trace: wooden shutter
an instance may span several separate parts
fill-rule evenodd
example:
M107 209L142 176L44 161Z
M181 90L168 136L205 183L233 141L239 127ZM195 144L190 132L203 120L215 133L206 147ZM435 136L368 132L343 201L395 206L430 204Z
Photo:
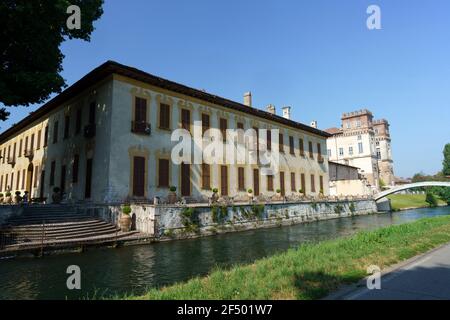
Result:
M304 140L302 139L300 139L299 142L300 155L303 156L305 155L304 150Z
M3 175L1 175L0 178L0 192L3 192Z
M76 112L76 122L75 133L78 134L79 134L81 130L82 116L82 109L80 108L78 108Z
M16 143L14 143L13 150L13 159L16 159L16 146L17 148Z
M69 115L66 115L64 121L64 139L67 139L69 137L70 123L70 119Z
M40 180L40 197L44 197L45 185L45 170L42 170Z
M320 178L320 192L324 192L324 185L323 176L320 176L319 180Z
M294 155L295 154L294 147L294 138L291 136L289 136L290 153L290 154Z
M291 191L296 192L295 174L296 173L291 173Z
M210 165L205 163L203 163L202 166L202 188L207 190L210 189Z
M221 118L220 119L220 129L222 136L223 141L226 141L226 136L227 124L228 126L227 122L227 119Z
M76 183L78 182L79 168L79 155L75 153L73 161L72 176L72 183Z
M49 130L48 126L46 126L44 132L44 146L45 148L48 144L48 130L49 132L48 128Z
M37 148L35 149L39 150L41 146L41 140L42 130L39 130L37 136Z
M313 151L313 144L310 140L309 145L309 155L312 160L314 158Z
M16 186L16 190L19 190L20 176L20 169L17 173Z
M62 192L66 191L65 190L66 178L66 166L64 165L61 166L61 170L60 187Z
M285 196L285 177L284 172L280 172L280 185L281 195Z
M238 190L243 191L245 190L245 180L244 169L243 167L239 167L238 170Z
M282 133L279 133L279 152L284 152L284 138Z
M190 131L190 110L184 109L183 108L181 112L182 120L182 128L186 130Z
M22 147L23 141L24 140L20 139L19 144L19 150L18 157L20 158L22 155Z
M89 109L89 124L95 124L96 120L96 103L95 101L91 103Z
M272 191L274 190L273 185L273 175L268 175L267 178L267 189L268 191Z
M27 170L23 169L22 174L23 177L22 182L22 188L20 189L24 190L25 189L26 175L26 171Z
M55 161L52 161L51 163L50 180L50 186L54 186L55 175L55 171L56 165Z
M208 114L202 114L202 134L205 134L206 131L210 129L210 115Z
M92 172L93 160L91 159L87 159L86 163L86 167L85 192L85 198L87 199L91 198L92 180Z
M316 192L315 183L315 176L313 175L311 175L311 192L315 193Z
M158 182L159 187L168 187L169 185L169 160L167 159L159 159L159 163Z
M146 122L147 116L147 103L146 99L145 99L137 97L135 99L135 122L138 123L142 123Z
M160 107L160 118L159 120L160 122L159 127L163 129L170 129L170 106L166 104L162 104L161 102Z
M254 195L257 196L260 194L259 180L260 178L259 171L258 169L254 169L253 172L253 179Z
M190 196L191 192L190 183L190 164L182 163L181 166L181 195L184 196Z
M227 196L228 194L228 170L227 166L221 166L221 192L222 196Z
M35 135L33 134L31 135L30 146L30 151L33 151L34 149L34 141Z
M55 121L53 131L53 142L54 144L57 143L58 139L58 130L59 122L57 121ZM27 146L27 141L26 144Z
M39 175L39 166L35 166L35 169L33 183L33 187L35 188L37 187L37 183Z
M140 197L144 197L145 193L145 157L144 157L137 156L133 158L133 196Z
M306 185L305 178L305 174L302 173L301 176L301 187L305 195L306 195Z
M272 150L272 144L271 135L272 137L271 133L271 130L267 130L267 150L270 150L268 151Z

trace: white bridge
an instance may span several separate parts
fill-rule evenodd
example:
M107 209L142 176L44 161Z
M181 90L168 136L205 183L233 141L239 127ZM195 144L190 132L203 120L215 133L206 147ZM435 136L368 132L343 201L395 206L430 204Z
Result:
M431 182L422 182L407 184L395 187L379 193L374 196L374 201L378 201L387 196L394 193L405 190L420 187L431 187L435 186L442 187L450 187L450 182L433 181Z

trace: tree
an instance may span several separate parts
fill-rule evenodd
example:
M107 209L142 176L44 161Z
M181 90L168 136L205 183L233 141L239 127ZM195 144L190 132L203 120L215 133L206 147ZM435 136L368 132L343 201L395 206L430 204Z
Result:
M443 167L443 174L446 176L450 176L450 143L445 145L443 153L444 154Z
M426 196L426 200L425 200L429 205L431 207L437 207L438 203L436 198L431 192L427 192Z
M66 85L65 81L60 74L62 70L62 62L64 57L59 48L60 44L67 39L78 39L90 41L90 36L94 29L93 22L100 18L103 13L102 6L104 0L54 0L50 1L44 0L1 0L0 5L0 20L2 24L0 31L0 102L6 106L28 105L35 103L42 103L53 93L59 93ZM67 13L67 8L73 4L80 8L81 25L79 29L69 29L66 24L71 16L72 12ZM6 120L9 114L5 108L0 108L0 120Z

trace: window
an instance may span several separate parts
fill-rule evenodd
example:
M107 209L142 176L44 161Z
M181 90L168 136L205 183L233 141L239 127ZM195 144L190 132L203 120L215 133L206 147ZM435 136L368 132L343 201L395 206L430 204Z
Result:
M208 190L211 188L210 185L210 165L208 164L203 163L202 166L202 189Z
M362 143L358 143L358 145L359 153L362 154L363 152L363 144Z
M19 190L20 176L20 169L17 173L16 186L16 190Z
M237 129L239 129L238 134L238 144L243 145L244 143L244 124L242 122L238 122L237 125Z
M332 152L331 149L328 149L327 151L328 157L331 157L332 156Z
M271 130L267 130L266 136L267 150L270 151L272 150L271 132Z
M270 191L274 191L273 179L273 175L268 175L267 178L267 190Z
M39 175L39 167L37 166L35 166L34 177L33 183L33 187L35 188L37 187L37 183ZM23 178L24 180L24 177Z
M39 130L37 136L37 148L35 149L39 150L41 146L41 140L42 130Z
M352 156L353 154L353 148L351 145L349 148L349 155Z
M63 192L65 191L66 179L66 165L62 165L61 168L60 185L61 191Z
M145 157L140 156L137 156L133 157L133 196L138 197L144 197L145 195L145 165L146 161Z
M280 185L281 195L284 196L285 194L285 177L284 172L280 172Z
M320 181L320 193L322 193L323 195L324 191L324 185L323 176L320 176L319 181L320 179L319 183Z
M8 191L8 174L6 174L5 177L5 191Z
M26 189L25 188L26 175L26 171L24 168L22 171L22 178L23 176L22 183L22 190Z
M89 122L87 122L91 125L94 125L96 121L96 103L95 101L91 103L89 109ZM144 99L145 100L145 104L146 104L146 100Z
M291 191L296 192L295 174L296 173L291 173Z
M314 159L313 144L310 140L309 142L309 157L312 159Z
M289 136L289 143L290 153L291 155L295 155L294 146L294 138L291 136Z
M306 193L306 187L305 174L302 173L301 176L301 189L303 194L305 195Z
M76 112L76 119L75 130L75 134L79 134L81 130L82 118L82 109L80 108L78 108Z
M210 129L210 115L208 114L202 114L202 134L204 135L206 131Z
M48 124L45 128L44 133L44 147L47 147L48 143Z
M72 183L76 183L78 182L79 166L79 155L75 153L72 166Z
M344 156L344 150L341 146L341 148L339 148L339 154L340 156Z
M238 170L238 190L241 191L245 191L245 178L244 169L243 167L239 167Z
M377 155L377 159L380 160L381 158L381 152L379 148L377 148L376 151Z
M3 192L3 175L1 175L0 178L0 192Z
M350 129L351 128L351 124L350 121L347 121L346 124L347 129Z
M300 155L304 157L305 156L304 145L304 141L303 139L299 139L299 143Z
M159 159L159 163L158 180L158 187L162 187L164 188L169 187L169 160L167 159Z
M359 134L357 138L359 141L362 140L362 136L360 135Z
M64 135L63 139L68 139L69 137L70 123L70 119L69 115L66 115L64 121Z
M20 158L22 155L22 145L23 141L24 140L20 139L19 144L19 150L18 157Z
M181 112L181 125L183 129L190 131L190 110L184 109L182 109Z
M57 143L58 141L58 125L59 125L58 121L55 121L53 129L53 144ZM27 143L26 144L27 146Z
M170 106L167 104L160 103L159 118L159 128L167 130L170 130Z
M35 135L33 134L31 135L30 144L30 151L33 151L34 149L34 143Z
M315 193L316 192L315 183L315 176L313 175L311 175L311 192Z
M223 165L221 166L220 167L220 176L221 194L223 196L227 196L228 194L228 170L227 166Z
M135 108L134 119L135 123L139 124L146 123L147 119L147 101L145 98L135 97ZM89 123L91 124L95 123L95 110L94 112L94 116L91 116L92 111L92 105L91 103L90 114L90 118ZM95 104L93 109L94 111L95 109Z
M55 176L56 162L54 161L51 162L50 180L50 186L54 186L55 180Z
M323 161L322 152L321 144L319 143L317 143L317 147L318 161L321 162Z
M279 133L279 152L284 153L284 138L282 133Z
M16 146L17 148L16 143L15 141L13 148L13 159L16 159Z
M361 122L362 121L358 120L356 122L356 127L359 128L361 127Z
M219 123L220 129L222 136L223 141L226 141L226 137L227 123L227 119L221 118L220 119Z

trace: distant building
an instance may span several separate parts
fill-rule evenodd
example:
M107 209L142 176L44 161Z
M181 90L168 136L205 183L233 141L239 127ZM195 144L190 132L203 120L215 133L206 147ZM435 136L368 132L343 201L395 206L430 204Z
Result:
M332 128L324 130L333 136L327 140L327 145L329 160L338 163L352 166L360 168L360 173L367 181L373 190L380 190L380 179L387 185L394 185L393 163L391 149L391 140L389 132L389 124L387 120L373 120L373 114L367 109L361 110L343 114L342 119L341 128Z

